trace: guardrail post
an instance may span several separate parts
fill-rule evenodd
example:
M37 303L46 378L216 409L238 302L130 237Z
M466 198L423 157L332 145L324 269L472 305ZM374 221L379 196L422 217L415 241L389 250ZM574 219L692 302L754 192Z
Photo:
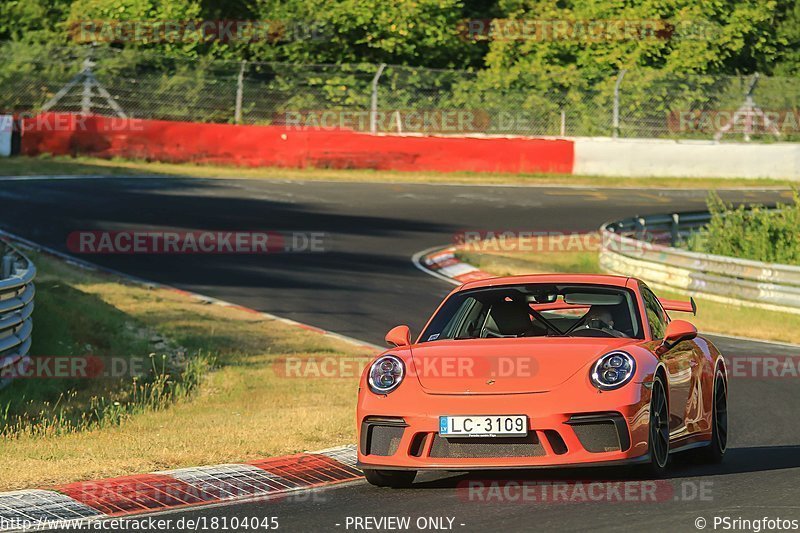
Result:
M637 240L641 241L645 240L647 228L646 227L646 219L643 217L640 217L636 219L637 228L636 230Z
M674 247L678 244L679 240L680 222L680 215L676 213L672 214L671 233L671 246Z
M3 257L2 262L2 276L0 279L8 278L12 276L14 268L15 259L11 253L9 253Z

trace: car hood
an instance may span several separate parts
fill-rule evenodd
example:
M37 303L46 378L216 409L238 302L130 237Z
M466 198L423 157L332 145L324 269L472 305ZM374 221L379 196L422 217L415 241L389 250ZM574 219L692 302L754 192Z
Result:
M547 392L556 388L575 374L607 352L638 342L634 339L542 337L529 338L447 340L417 344L411 347L413 371L425 391L434 394L495 394Z

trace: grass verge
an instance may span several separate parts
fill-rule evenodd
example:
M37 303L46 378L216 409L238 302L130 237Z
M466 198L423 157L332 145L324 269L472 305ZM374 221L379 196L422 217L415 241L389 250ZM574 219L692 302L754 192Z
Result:
M5 418L4 432L0 438L0 490L20 489L188 466L243 461L354 442L354 403L358 377L290 378L280 371L281 358L367 356L369 350L238 309L206 304L179 292L136 285L110 275L83 270L43 255L33 256L38 268L33 355L78 355L88 353L154 359L153 369L137 382L130 378L108 379L19 379L0 393Z
M597 251L577 251L559 250L551 251L545 244L544 249L549 251L524 251L525 246L514 245L498 246L483 246L479 252L477 243L471 250L462 250L457 252L457 256L462 260L486 272L500 276L542 273L601 273ZM770 311L708 300L702 297L695 297L698 308L697 316L685 316L701 331L732 335L739 335L767 340L800 344L800 315ZM666 291L657 291L658 295L665 298L686 299L688 296Z
M91 175L96 174L120 176L133 175L173 175L204 178L271 179L370 182L540 185L574 185L611 188L617 187L678 188L708 189L743 188L790 187L792 182L785 180L763 179L675 178L632 177L628 178L569 175L537 174L512 174L457 172L450 173L385 171L374 170L298 169L267 167L254 168L212 165L162 163L139 160L105 159L86 157L40 156L36 157L17 157L5 159L0 170L0 176L29 175Z

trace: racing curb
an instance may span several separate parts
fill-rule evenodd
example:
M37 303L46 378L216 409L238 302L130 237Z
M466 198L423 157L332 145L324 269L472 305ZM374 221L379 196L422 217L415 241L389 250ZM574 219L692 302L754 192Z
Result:
M472 265L461 261L455 254L457 248L453 246L440 246L424 250L414 255L412 261L416 267L431 275L456 285L460 285L469 282L492 278L497 276L480 270Z
M248 463L185 468L93 481L71 483L44 490L28 490L0 493L0 531L23 529L75 527L77 523L147 513L152 513L197 506L262 499L272 499L296 491L362 479L362 474L356 467L356 449L354 444L342 447L260 460Z

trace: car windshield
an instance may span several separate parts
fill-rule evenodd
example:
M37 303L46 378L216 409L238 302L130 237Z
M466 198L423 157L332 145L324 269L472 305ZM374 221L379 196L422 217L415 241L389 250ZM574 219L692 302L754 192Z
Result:
M560 285L548 284L529 284L490 287L461 291L451 296L439 310L421 336L420 341L425 342L448 339L504 338L557 336L562 337L604 337L643 338L641 325L633 291L625 288L601 285L577 284Z

